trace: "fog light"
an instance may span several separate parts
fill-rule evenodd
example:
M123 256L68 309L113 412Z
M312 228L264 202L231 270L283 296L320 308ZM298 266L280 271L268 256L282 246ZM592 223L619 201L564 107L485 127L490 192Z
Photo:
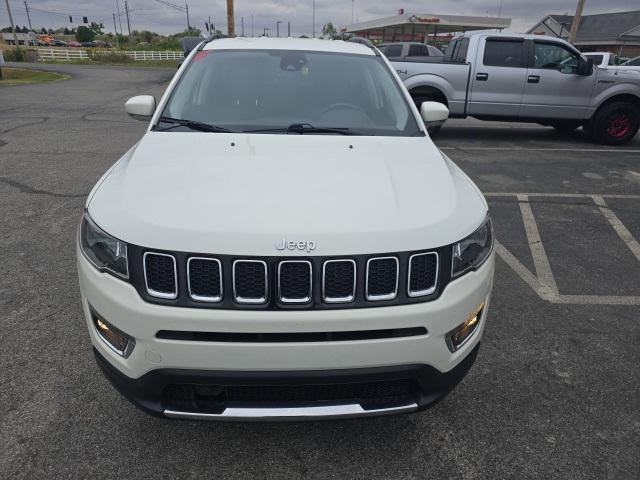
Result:
M126 334L112 325L102 318L99 314L92 310L91 311L92 319L98 335L106 344L110 349L119 355L126 358L130 355L135 345L135 339Z
M454 352L460 348L472 335L478 327L481 317L484 304L481 304L473 311L463 323L447 334L447 343L450 350Z

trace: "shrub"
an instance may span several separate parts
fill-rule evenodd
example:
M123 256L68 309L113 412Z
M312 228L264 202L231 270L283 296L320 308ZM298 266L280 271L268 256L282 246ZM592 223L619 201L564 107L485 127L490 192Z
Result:
M3 54L6 61L19 62L25 61L25 56L23 50L17 47L15 48L9 49L4 51Z

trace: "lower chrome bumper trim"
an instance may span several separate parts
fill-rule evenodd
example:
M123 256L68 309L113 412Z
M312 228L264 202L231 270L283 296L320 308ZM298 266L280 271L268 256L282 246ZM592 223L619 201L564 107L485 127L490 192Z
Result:
M417 410L418 406L415 402L410 404L396 407L366 410L358 404L305 407L273 408L244 408L230 407L218 414L180 411L165 409L163 414L167 417L172 418L200 420L213 420L232 421L237 420L248 421L253 420L257 421L298 420L333 419L373 416L410 412Z

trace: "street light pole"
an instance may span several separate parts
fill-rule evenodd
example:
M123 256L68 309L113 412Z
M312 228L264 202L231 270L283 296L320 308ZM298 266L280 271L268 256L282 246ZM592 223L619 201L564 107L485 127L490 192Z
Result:
M312 38L315 38L315 0L313 0L312 11Z
M277 38L279 38L279 25L283 22L279 21L278 21L276 22L277 26L276 24L277 30Z
M15 27L12 16L8 0L5 0L5 2L9 18L12 31L16 48L18 48L19 44L17 36L15 29Z
M118 41L118 34L117 30L116 17L115 13L113 13L114 28L115 34L116 48L119 48Z

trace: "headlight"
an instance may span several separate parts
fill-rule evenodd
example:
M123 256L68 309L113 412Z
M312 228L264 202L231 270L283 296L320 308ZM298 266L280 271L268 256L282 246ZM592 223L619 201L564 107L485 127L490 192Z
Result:
M472 269L479 267L488 257L491 251L493 244L493 235L492 224L488 215L482 224L477 230L467 237L459 242L453 245L452 260L452 277L455 278Z
M89 216L85 211L80 228L80 235L81 247L85 255L94 266L100 270L108 272L121 278L128 279L128 267L127 244L111 236L98 227Z

